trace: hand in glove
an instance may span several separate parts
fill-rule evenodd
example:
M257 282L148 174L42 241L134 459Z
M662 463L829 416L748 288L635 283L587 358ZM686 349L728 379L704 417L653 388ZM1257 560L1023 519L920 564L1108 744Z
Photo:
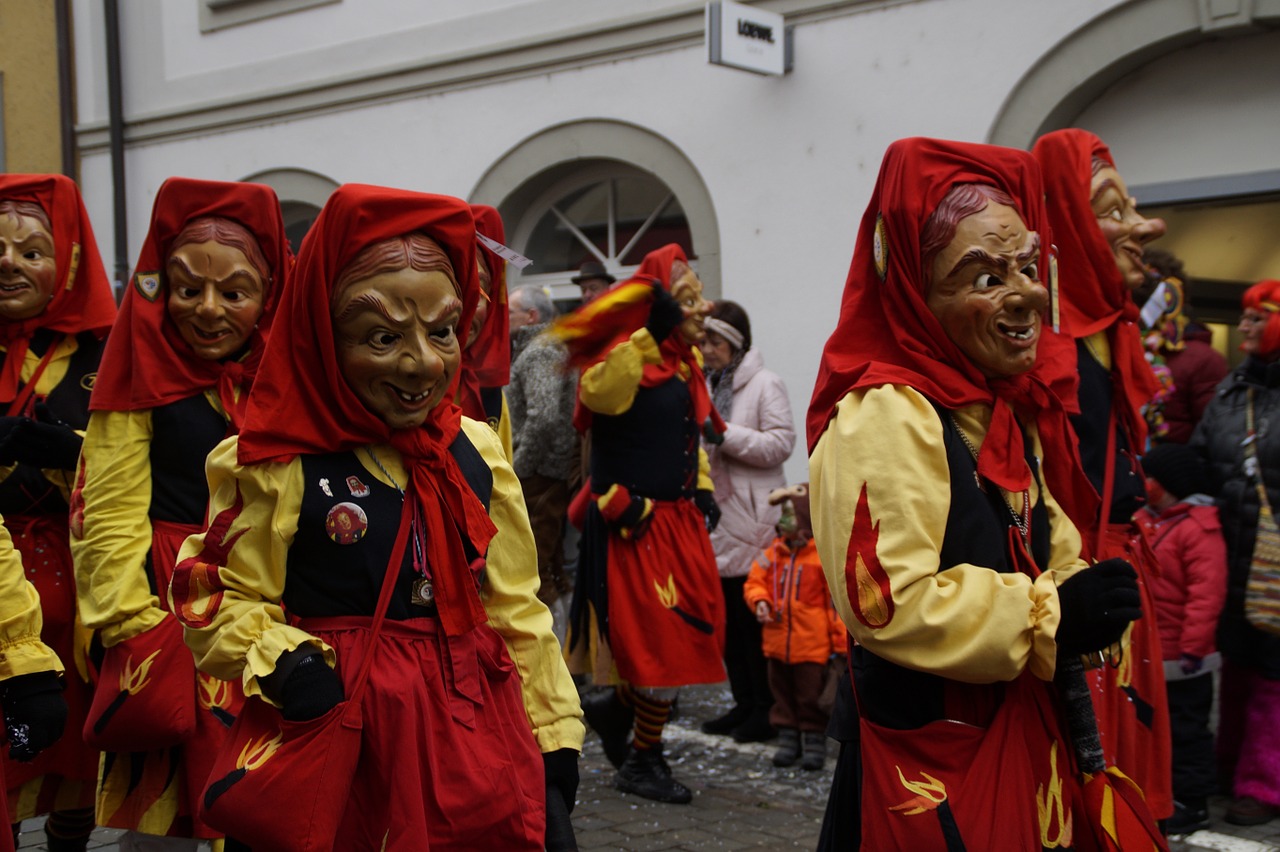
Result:
M314 653L301 658L284 680L280 692L283 718L292 721L307 721L322 716L343 700L345 696L341 680L334 670L327 665L322 654Z
M613 486L607 494L597 500L597 505L610 528L624 539L639 539L647 530L653 515L653 503L651 499L632 494L621 484Z
M1129 623L1141 617L1142 613L1136 570L1124 559L1112 558L1098 563L1073 575L1058 587L1061 615L1056 637L1059 651L1066 654L1084 654L1103 649L1120 639Z
M546 792L546 809L547 813L545 847L548 852L570 852L578 849L569 815L574 807L579 780L578 761L579 753L567 748L543 754Z
M28 762L54 743L62 735L68 715L68 708L62 693L64 686L60 677L54 672L46 671L12 677L0 685L0 701L3 705L6 733L10 748L10 757L19 762Z
M646 327L656 342L661 345L671 333L684 320L684 313L678 301L659 284L655 283L653 287L654 295Z
M9 424L0 424L0 432L5 434L0 441L0 464L22 463L46 469L73 470L77 465L83 439L71 426L57 420L45 404L40 403L35 406L36 419L4 417L4 421L17 420L6 430Z
M716 430L713 424L712 418L708 417L702 427L702 438L708 444L720 446L725 440L724 434Z
M704 517L706 528L709 533L714 531L718 525L721 515L718 505L714 498L712 491L705 489L700 489L695 492L694 503Z

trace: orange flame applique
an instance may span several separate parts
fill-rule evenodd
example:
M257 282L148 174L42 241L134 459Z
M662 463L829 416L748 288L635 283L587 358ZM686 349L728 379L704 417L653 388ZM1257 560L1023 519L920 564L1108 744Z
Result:
M654 587L663 606L668 609L675 608L678 604L678 595L674 581L673 575L669 573L665 587L657 581L653 581Z
M1062 779L1058 771L1058 743L1054 742L1050 752L1050 777L1048 786L1042 784L1038 786L1036 800L1041 842L1042 848L1048 849L1061 848L1071 848L1073 844L1073 824L1071 814L1065 812L1062 794ZM1056 837L1052 833L1055 825L1057 829Z
M137 669L133 669L133 660L131 656L126 660L119 678L121 691L132 695L142 691L149 683L149 671L157 656L161 653L161 649L157 649L140 663Z
M174 571L170 588L175 614L186 627L202 628L210 625L220 606L225 588L219 577L220 566L224 564L230 550L248 528L228 537L232 523L239 517L243 509L243 497L237 482L235 499L232 505L218 514L205 532L204 545L200 553L179 562Z
M230 683L199 672L197 677L198 687L198 698L201 707L206 710L216 708L226 709L230 706L233 694L233 690Z
M867 627L874 629L886 626L893 619L894 607L889 578L880 563L876 551L878 539L879 522L872 523L867 494L867 488L864 482L859 496L847 551L845 567L847 593L855 615Z
M283 743L283 737L282 732L277 731L275 735L269 739L265 735L252 739L246 743L239 756L236 763L237 768L252 771L262 766L273 756Z
M899 811L905 816L917 815L935 810L947 799L946 788L943 782L926 772L921 771L922 781L908 782L899 765L897 769L901 784L910 792L915 793L914 797L900 804L890 807L889 811Z
M1113 652L1111 664L1115 670L1115 677L1116 685L1122 688L1128 687L1132 685L1133 666L1132 662L1131 641L1133 626L1132 622L1126 629L1120 640L1118 652Z

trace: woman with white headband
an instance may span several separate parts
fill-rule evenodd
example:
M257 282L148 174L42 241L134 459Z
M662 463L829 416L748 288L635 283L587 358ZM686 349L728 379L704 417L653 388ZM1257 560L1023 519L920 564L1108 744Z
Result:
M754 559L773 540L781 509L769 504L768 494L786 483L782 466L794 448L795 434L790 403L783 380L764 366L763 358L752 346L750 322L746 311L734 301L717 300L705 323L706 337L700 345L713 402L728 427L719 446L708 440L707 447L716 497L722 512L720 524L711 535L726 603L725 663L735 704L725 714L702 724L705 733L729 734L739 742L763 741L776 735L768 714L773 703L761 641L761 626L744 602L743 588Z

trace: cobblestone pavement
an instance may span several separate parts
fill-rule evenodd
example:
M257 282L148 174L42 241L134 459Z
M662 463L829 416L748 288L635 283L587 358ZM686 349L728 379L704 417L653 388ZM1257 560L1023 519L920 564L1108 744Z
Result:
M581 765L581 782L573 820L582 852L612 850L643 852L670 850L815 849L835 755L834 743L822 772L774 768L770 762L774 743L739 744L726 737L703 735L698 724L723 712L731 702L726 686L686 688L680 694L678 716L668 725L665 750L675 776L695 791L693 802L685 806L662 804L618 792L612 786L614 771L602 753L598 738L589 731ZM1280 852L1280 820L1257 827L1230 826L1221 819L1228 801L1222 797L1211 801L1212 829L1172 841L1171 851L1228 850L1232 852ZM40 819L25 822L19 846L24 852L46 849ZM88 848L105 852L118 850L119 831L98 829Z

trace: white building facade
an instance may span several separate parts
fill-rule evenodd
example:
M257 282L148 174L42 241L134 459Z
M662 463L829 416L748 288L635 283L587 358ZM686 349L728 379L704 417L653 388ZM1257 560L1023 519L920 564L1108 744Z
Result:
M621 278L648 248L673 240L685 243L711 295L736 300L751 314L756 348L787 384L801 426L823 344L834 326L856 232L885 147L899 137L924 135L1029 147L1039 134L1064 126L1086 127L1107 141L1138 200L1170 218L1170 246L1196 275L1236 284L1280 275L1280 83L1280 0L761 0L750 5L783 15L794 39L794 68L784 76L764 76L707 64L703 3L647 0L119 0L128 266L145 236L154 192L169 175L267 182L276 188L296 237L335 186L352 181L455 195L502 210L510 246L536 261L523 273L510 269L510 283L543 282L561 299L577 295L568 278L585 259L601 259ZM74 9L82 188L109 269L115 234L103 3L75 0ZM803 450L788 462L789 479L808 478Z

